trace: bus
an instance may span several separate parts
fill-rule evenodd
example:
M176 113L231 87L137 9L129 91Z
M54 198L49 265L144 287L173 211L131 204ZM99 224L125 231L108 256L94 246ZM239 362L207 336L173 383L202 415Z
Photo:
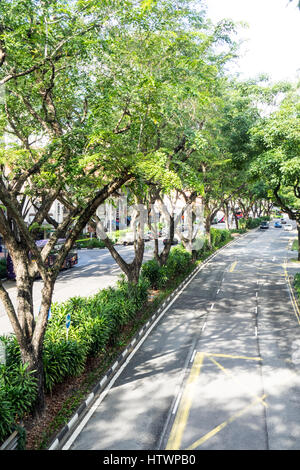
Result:
M78 255L77 250L74 246L69 252L61 268L62 269L68 269L72 267L78 263ZM65 241L65 239L58 239L58 240L53 249L47 258L45 263L47 267L51 267L54 263L58 252ZM7 278L14 281L16 277L12 260L8 252L7 259ZM36 241L36 244L40 251L42 250L49 240L46 239Z

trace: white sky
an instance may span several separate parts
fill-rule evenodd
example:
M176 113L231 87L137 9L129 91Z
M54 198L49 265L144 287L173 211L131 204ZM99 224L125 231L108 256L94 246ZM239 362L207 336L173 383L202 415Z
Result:
M239 28L238 38L248 40L241 47L241 57L238 61L237 66L231 65L230 71L239 73L241 78L254 78L261 73L268 74L272 81L286 80L293 81L300 79L300 11L297 7L297 0L290 3L287 0L202 0L202 4L206 5L207 15L214 23L223 18L229 18L235 21L243 21L248 23L249 27L245 29Z

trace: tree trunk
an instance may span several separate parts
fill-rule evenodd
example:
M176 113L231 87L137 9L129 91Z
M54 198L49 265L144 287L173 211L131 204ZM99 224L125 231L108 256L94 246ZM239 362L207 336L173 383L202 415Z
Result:
M33 412L35 416L40 416L44 410L45 406L44 383L43 357L43 351L41 346L36 352L33 347L31 342L25 346L21 346L21 356L23 364L28 364L28 370L33 371L33 375L36 380L37 386L37 394L36 399L33 405Z
M229 229L229 206L228 202L225 202L223 207L224 211L225 223L225 227L228 231Z
M300 219L296 219L296 223L298 235L298 261L300 261Z
M157 246L157 251L155 248L154 255L155 259L157 260L160 266L162 266L166 264L171 248L174 239L175 227L174 219L174 215L173 215L169 217L170 226L169 229L169 238L167 239L163 249L161 253L159 255L158 250L158 243Z
M205 221L205 231L208 242L208 247L211 251L212 248L211 239L211 231L210 233L211 225L211 216L210 214L206 216Z

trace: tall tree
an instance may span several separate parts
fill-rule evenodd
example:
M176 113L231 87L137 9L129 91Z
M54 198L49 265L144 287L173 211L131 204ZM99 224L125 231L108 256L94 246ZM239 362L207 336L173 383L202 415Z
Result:
M252 132L255 143L259 150L259 155L252 165L252 173L260 177L266 184L274 201L289 215L290 219L295 220L298 233L298 240L300 243L300 108L299 89L290 91L282 101L279 109L261 121L259 125L253 128ZM300 260L300 248L298 254L298 260Z

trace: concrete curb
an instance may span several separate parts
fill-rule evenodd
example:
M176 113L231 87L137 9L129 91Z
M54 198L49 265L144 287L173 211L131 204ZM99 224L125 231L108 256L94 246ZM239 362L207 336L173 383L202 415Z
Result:
M190 282L193 277L218 254L224 249L230 246L251 232L251 230L233 240L216 251L205 260L191 272L169 296L145 324L138 332L109 369L96 385L83 403L79 407L68 422L52 442L48 448L48 450L59 450L67 440L70 434L83 418L88 409L103 391L119 369L127 359L136 345L159 317L164 315L174 298L180 295Z

